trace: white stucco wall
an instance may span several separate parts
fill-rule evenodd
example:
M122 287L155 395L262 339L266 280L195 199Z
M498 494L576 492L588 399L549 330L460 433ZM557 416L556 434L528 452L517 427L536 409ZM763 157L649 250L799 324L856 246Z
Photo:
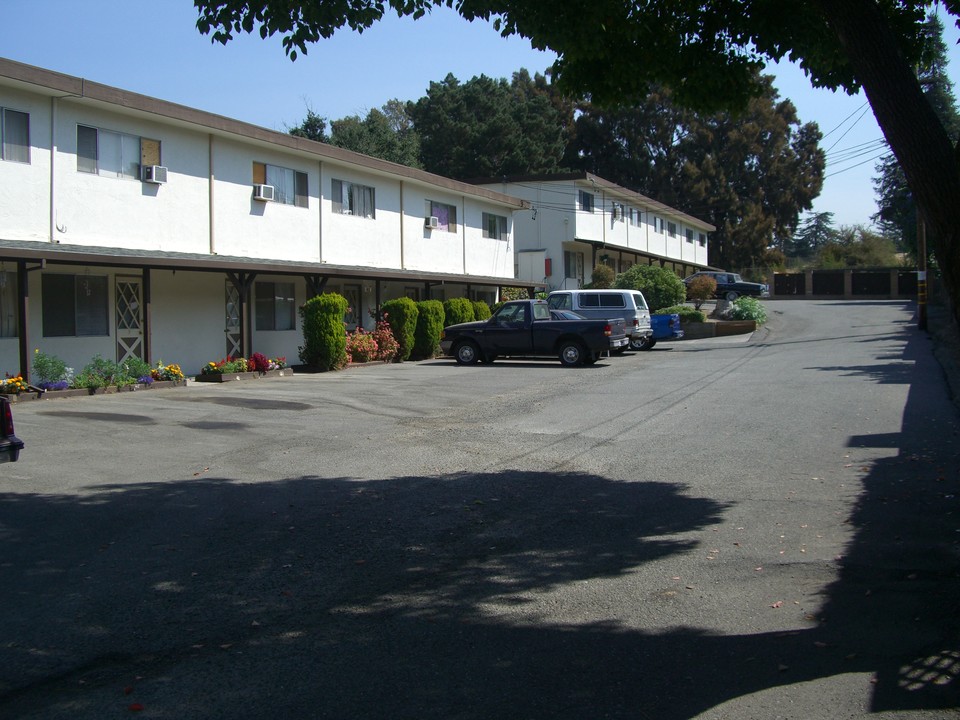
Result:
M26 163L0 160L0 237L18 240L45 240L49 238L50 146L50 99L0 86L0 107L29 114L30 162Z

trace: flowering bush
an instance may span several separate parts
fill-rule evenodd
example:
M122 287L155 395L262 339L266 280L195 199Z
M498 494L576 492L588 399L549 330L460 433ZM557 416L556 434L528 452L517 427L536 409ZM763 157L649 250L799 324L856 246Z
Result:
M27 384L23 379L21 375L11 376L7 374L5 379L0 382L0 393L11 394L18 394L29 389Z
M399 352L400 347L387 320L385 315L383 320L377 323L374 331L372 332L372 336L377 346L377 352L374 359L385 362L392 362Z
M178 381L184 379L184 374L178 364L172 364L164 365L161 359L156 367L151 370L151 377L156 381L171 380Z
M113 386L123 387L137 383L135 378L129 375L123 366L114 361L102 358L98 353L88 365L84 367L74 380L73 386L79 388L99 388Z
M233 358L229 356L218 362L211 361L201 369L201 374L219 374L240 373L248 371L248 361L244 358Z
M346 338L346 351L349 362L368 362L377 359L378 346L376 340L373 335L358 327L354 333L347 333Z
M267 372L270 368L270 360L264 355L258 352L254 352L249 358L247 363L249 371L262 372Z
M285 356L279 356L270 360L270 370L279 369L287 368L287 364Z
M72 368L67 367L65 362L55 356L44 353L37 348L34 355L32 366L32 372L38 387L47 390L64 390L72 384L74 372Z

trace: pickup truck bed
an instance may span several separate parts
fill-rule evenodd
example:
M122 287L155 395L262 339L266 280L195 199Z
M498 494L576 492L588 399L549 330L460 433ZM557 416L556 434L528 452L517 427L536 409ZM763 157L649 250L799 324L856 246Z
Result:
M552 320L548 303L540 300L519 300L505 303L488 320L445 327L441 348L445 354L453 357L462 365L480 362L491 362L500 357L522 357L555 356L566 366L588 365L596 362L604 351L619 351L628 345L623 319L598 320L594 319L564 320Z

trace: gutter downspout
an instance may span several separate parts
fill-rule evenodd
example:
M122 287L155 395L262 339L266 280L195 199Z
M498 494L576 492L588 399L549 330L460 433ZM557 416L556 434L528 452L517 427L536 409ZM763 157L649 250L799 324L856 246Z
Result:
M57 147L56 134L58 97L51 97L50 157L49 200L49 241L52 243L56 242L54 233L56 229L56 187L55 176Z
M208 135L208 206L209 254L216 255L215 229L215 177L214 162L215 158L214 145L214 137L212 133Z
M400 181L400 231L399 235L400 249L400 268L405 270L405 195L405 181Z

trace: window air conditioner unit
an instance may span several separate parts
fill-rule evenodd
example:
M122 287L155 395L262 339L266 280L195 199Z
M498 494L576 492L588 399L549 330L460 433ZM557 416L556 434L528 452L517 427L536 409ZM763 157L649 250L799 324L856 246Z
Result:
M266 201L275 201L275 189L273 185L259 184L254 184L253 189L253 196L255 200Z
M612 211L613 219L621 219L623 214L621 206L615 204Z
M435 216L429 216L425 218L425 227L431 229L437 229L439 226L439 219Z
M145 182L156 184L163 184L167 182L167 167L156 165L147 165L143 167L142 179Z

